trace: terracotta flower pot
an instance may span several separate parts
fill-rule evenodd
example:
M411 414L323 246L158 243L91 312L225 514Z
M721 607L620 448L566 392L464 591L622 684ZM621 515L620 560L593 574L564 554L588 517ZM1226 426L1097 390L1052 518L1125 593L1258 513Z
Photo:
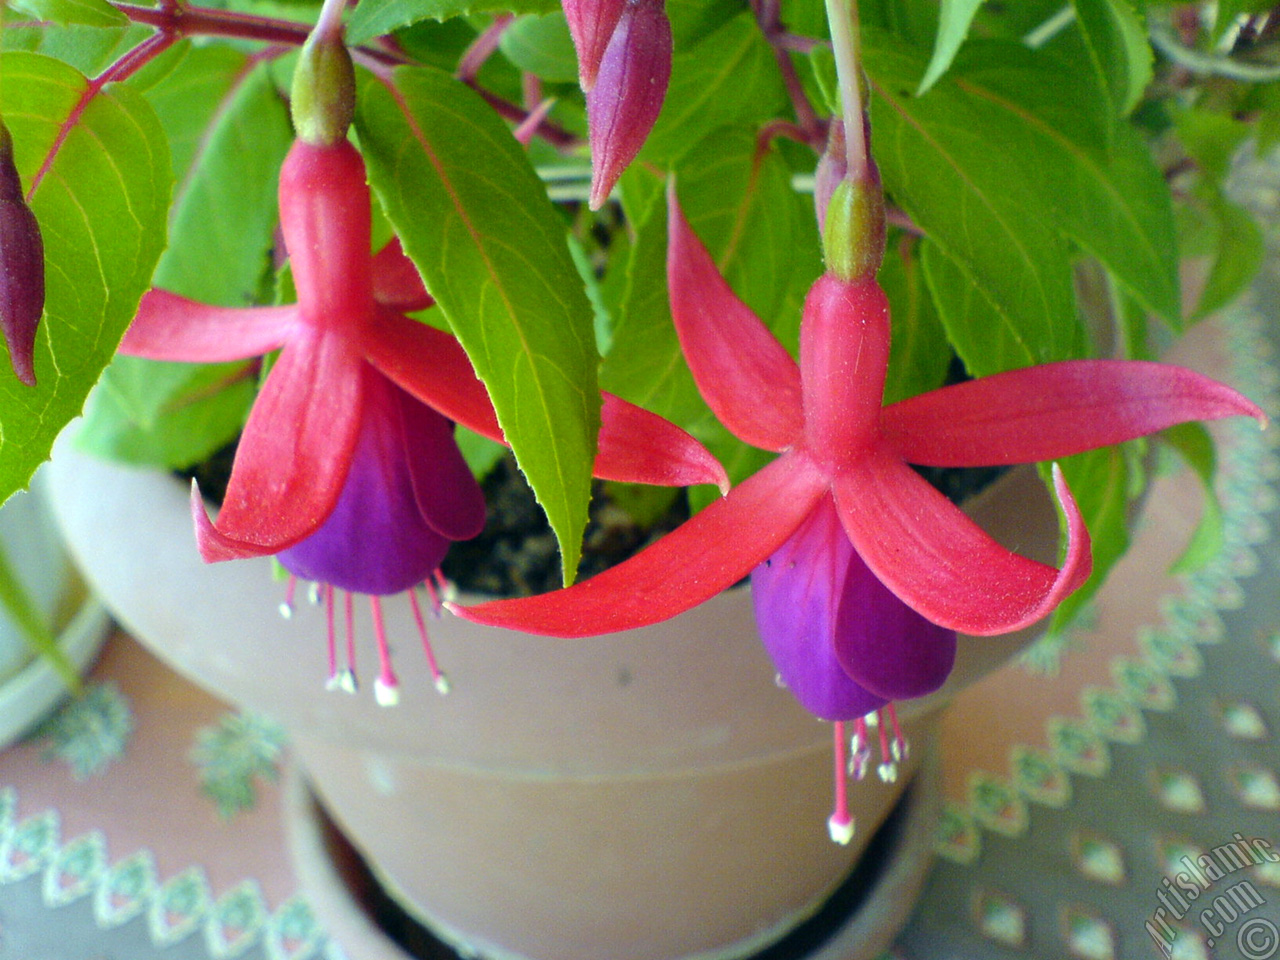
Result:
M298 757L321 804L400 902L448 942L489 955L550 960L644 960L748 956L812 915L848 873L927 753L939 708L951 691L985 673L1026 642L1027 636L964 641L955 675L942 692L900 709L913 750L896 783L882 784L873 775L851 789L859 833L848 847L835 846L826 835L832 780L831 729L808 716L773 680L774 672L755 634L747 590L733 590L661 626L596 639L562 640L493 631L446 616L430 624L435 650L453 686L447 697L434 692L406 602L384 603L402 686L400 706L380 709L368 688L353 696L324 692L324 613L302 605L288 622L277 613L283 590L264 560L204 566L194 548L187 490L169 477L90 460L63 443L57 449L51 479L59 520L93 587L127 628L183 674L235 703L272 714L288 728ZM1057 537L1055 512L1033 471L1014 471L974 504L974 513L999 536L1017 528L1012 544L1052 561ZM904 919L928 858L920 854L905 881L900 874L894 912ZM357 621L367 681L374 675L370 626ZM892 917L875 924L881 946L895 930ZM929 829L915 843L927 849Z

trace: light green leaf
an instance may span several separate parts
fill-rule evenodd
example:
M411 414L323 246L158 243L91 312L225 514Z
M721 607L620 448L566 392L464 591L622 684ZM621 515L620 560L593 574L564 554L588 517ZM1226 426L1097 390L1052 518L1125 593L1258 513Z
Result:
M1181 316L1176 233L1169 190L1146 145L1132 128L1121 123L1105 134L1101 125L1114 126L1109 111L1089 108L1081 79L1017 45L1002 43L975 44L953 71L958 92L982 104L988 137L1019 153L1022 180L1037 190L1043 210L1083 248L1106 265L1120 282L1148 309L1176 325Z
M944 78L925 97L913 97L920 66L918 59L883 35L869 30L864 33L864 51L873 89L872 114L873 148L886 186L893 199L958 268L957 281L975 284L974 295L985 299L990 322L962 334L966 347L956 346L974 374L1080 355L1085 345L1075 310L1070 268L1070 251L1028 173L1044 155L1037 135L1010 117L1007 110ZM953 337L961 332L948 326Z
M489 12L548 13L558 8L557 0L362 0L347 23L346 32L347 42L353 45L362 44L374 38L427 19L442 21L455 17Z
M664 106L639 156L642 160L666 165L713 130L726 124L762 122L777 115L787 101L772 49L751 14L742 12L684 50L677 47Z
M1141 100L1146 89L1153 77L1154 57L1149 41L1144 17L1129 0L1072 0L1081 34L1095 72L1107 93L1117 115L1128 116Z
M488 389L506 438L559 539L567 582L571 582L577 568L586 520L601 400L597 384L593 313L568 248L566 228L510 131L476 93L440 70L397 69L391 87L365 76L361 82L357 126L372 185L403 244Z
M33 653L45 658L71 692L78 694L81 688L80 677L74 665L58 643L53 630L10 561L6 551L0 543L0 604L17 627Z
M1224 197L1218 195L1210 205L1210 214L1216 227L1215 236L1216 243L1212 268L1192 318L1198 320L1210 315L1230 303L1248 287L1266 259L1265 238L1253 215Z
M106 0L9 0L9 6L14 10L32 17L37 20L60 24L79 24L97 27L123 26L129 24L129 19Z
M1096 593L1111 569L1129 547L1130 464L1127 450L1122 446L1104 448L1083 453L1060 461L1064 476L1084 518L1092 543L1093 570L1089 580L1061 603L1052 616L1049 631L1056 634L1065 629ZM1042 469L1048 483L1048 468Z
M500 50L517 68L531 73L545 81L563 83L578 83L578 68L576 54L563 12L556 11L544 16L532 15L520 17L504 29L500 42Z
M236 438L243 427L256 394L257 379L245 364L185 364L160 362L119 355L107 369L86 406L85 420L77 436L77 445L89 453L112 460L167 469L183 469L199 463Z
M252 303L269 268L276 223L276 192L280 167L293 137L286 107L272 83L265 63L254 68L245 54L225 47L192 48L165 82L147 94L171 138L177 187L170 212L170 243L156 270L153 284L199 301L224 306L244 306Z
M1203 511L1198 524L1186 548L1170 568L1171 575L1189 574L1196 571L1218 555L1224 541L1224 530L1222 510L1214 486L1216 467L1216 454L1213 440L1206 428L1200 423L1184 423L1165 430L1159 437L1175 450L1200 479L1203 491Z
M925 280L917 243L904 238L898 245L898 255L887 256L876 277L891 302L892 335L889 367L884 392L884 403L888 404L941 386L947 374L952 352Z
M949 68L968 32L973 19L983 0L941 0L937 35L931 60L917 89L917 97L925 94Z
M37 187L31 204L43 232L46 268L46 306L36 347L35 364L39 388L23 387L7 369L0 376L0 500L26 484L35 467L47 458L55 436L82 408L89 391L111 357L146 288L165 241L165 215L173 182L167 145L155 115L143 98L127 87L111 86L92 99L68 134ZM65 64L39 55L15 52L4 54L0 108L13 135L18 166L27 188L54 146L62 124L86 93L87 79Z
M790 170L776 151L757 152L755 132L751 127L720 128L692 149L678 165L676 175L682 210L736 293L794 350L798 339L799 299L821 269L810 198L797 196L790 184ZM741 460L741 472L734 473L737 443L719 424L703 402L682 355L670 315L665 272L667 237L665 197L658 193L639 214L613 346L600 372L605 387L687 428L719 455L735 482L760 465L754 461ZM624 180L648 175L629 172Z

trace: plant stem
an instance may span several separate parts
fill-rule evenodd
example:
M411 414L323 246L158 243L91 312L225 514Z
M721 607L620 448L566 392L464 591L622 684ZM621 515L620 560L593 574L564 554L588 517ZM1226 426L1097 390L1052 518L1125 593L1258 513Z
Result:
M845 133L847 168L847 180L857 184L869 178L868 148L863 117L861 50L857 0L825 0L838 79Z
M466 83L474 80L482 66L497 48L503 33L514 18L511 14L505 13L497 16L489 26L479 34L461 56L455 75Z
M335 44L341 43L343 30L342 15L348 0L324 0L321 11L313 30L313 35L318 43Z

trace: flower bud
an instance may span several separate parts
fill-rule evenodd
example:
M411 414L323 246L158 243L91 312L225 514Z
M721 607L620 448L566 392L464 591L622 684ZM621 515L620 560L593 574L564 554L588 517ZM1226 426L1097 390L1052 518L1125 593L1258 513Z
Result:
M8 348L13 369L19 380L30 386L35 386L34 347L38 324L43 312L45 292L43 247L39 224L26 203L14 160L12 139L7 128L0 121L0 326Z
M855 182L847 179L840 181L832 193L823 228L823 246L827 272L848 283L872 279L882 262L885 247L886 225L885 205L878 174L872 164L869 179Z
M341 41L313 34L302 47L293 77L291 92L291 113L297 138L311 145L325 147L332 146L345 139L355 111L355 80L353 64L347 48Z
M597 210L606 200L618 178L640 150L661 109L670 75L672 52L671 28L661 0L628 0L602 59L595 84L587 95L589 135L593 167L590 207Z
M843 120L837 117L830 120L826 148L819 160L815 173L814 198L816 214L820 233L824 232L826 216L833 194L840 183L846 179L848 172Z
M595 84L602 59L626 6L626 0L562 0L562 5L578 57L580 85L584 92L589 92Z

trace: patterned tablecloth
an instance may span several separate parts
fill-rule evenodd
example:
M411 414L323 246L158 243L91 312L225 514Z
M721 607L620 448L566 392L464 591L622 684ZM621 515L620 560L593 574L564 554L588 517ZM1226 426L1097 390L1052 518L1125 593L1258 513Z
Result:
M1232 422L1222 427L1219 479L1226 543L1216 562L1183 580L1165 574L1194 526L1199 494L1189 470L1163 470L1139 521L1134 544L1081 626L1053 648L1043 646L964 693L947 715L943 746L946 804L933 871L909 926L889 955L897 960L1154 957L1267 960L1280 956L1280 662L1279 430ZM258 960L338 960L343 956L296 893L279 816L279 788L270 778L282 746L278 729L261 718L239 716L176 676L125 636L116 635L94 671L92 694L33 739L0 754L0 960L197 960L242 957ZM1230 342L1209 364L1280 418L1280 262L1272 262L1249 297L1222 319ZM218 814L244 805L256 790L258 803L246 813Z

